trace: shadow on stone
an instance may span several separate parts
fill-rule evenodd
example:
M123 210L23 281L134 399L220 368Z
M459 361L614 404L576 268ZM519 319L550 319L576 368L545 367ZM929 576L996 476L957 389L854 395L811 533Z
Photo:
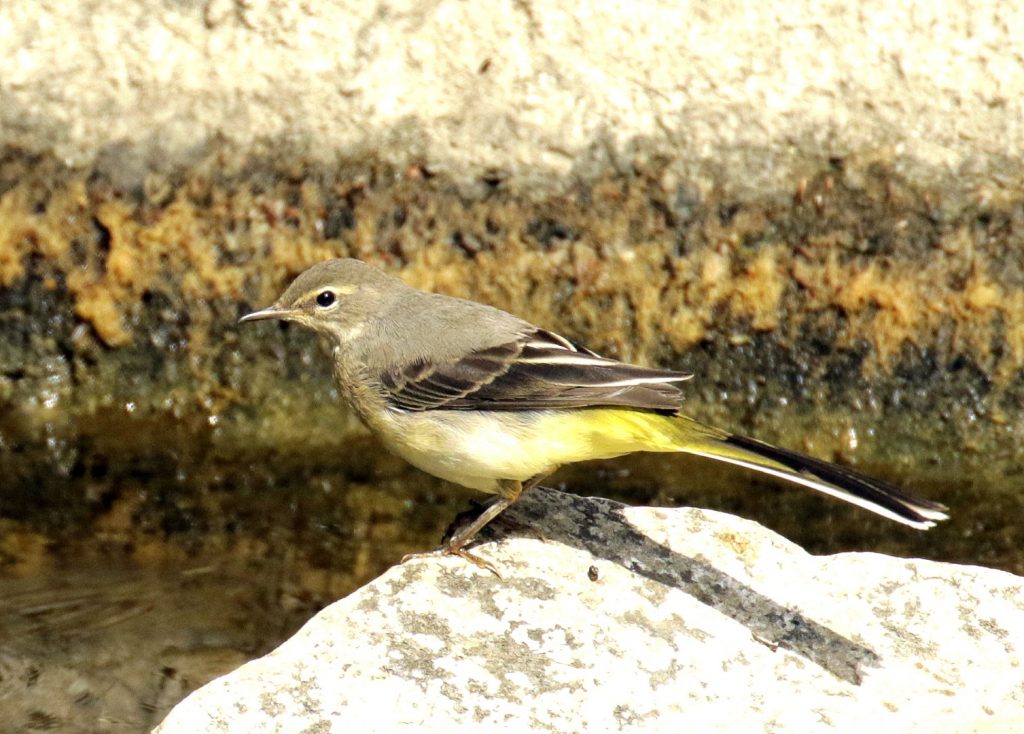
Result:
M879 667L880 657L872 650L807 617L798 610L784 606L698 558L683 555L639 532L624 513L629 507L601 498L583 498L544 488L536 488L527 494L494 523L493 535L515 534L534 529L548 542L561 543L613 563L655 582L684 592L748 628L755 639L770 647L778 646L796 653L840 679L855 685L861 684L865 667Z

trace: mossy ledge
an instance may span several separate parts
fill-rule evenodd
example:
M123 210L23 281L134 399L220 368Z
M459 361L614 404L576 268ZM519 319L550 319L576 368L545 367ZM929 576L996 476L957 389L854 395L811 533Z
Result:
M564 333L610 356L696 372L689 409L700 418L928 487L976 487L1010 502L1021 468L1017 450L1024 433L1024 200L986 191L956 213L941 209L937 192L915 189L884 162L823 161L819 174L793 183L791 198L741 201L687 182L662 163L579 182L566 194L539 202L490 178L476 196L422 167L392 168L373 160L345 161L330 169L211 150L188 170L149 175L135 187L121 189L103 172L71 170L54 160L7 148L0 156L0 396L5 492L3 515L19 523L53 528L108 515L115 500L65 481L129 467L190 467L192 483L209 488L209 466L249 465L270 452L284 483L298 466L324 469L344 463L344 443L367 438L336 401L326 357L311 335L278 326L237 327L236 318L250 308L270 303L291 278L316 261L335 256L357 256L398 274L412 285L487 302ZM168 503L152 500L149 511L167 513ZM178 528L162 514L155 527Z

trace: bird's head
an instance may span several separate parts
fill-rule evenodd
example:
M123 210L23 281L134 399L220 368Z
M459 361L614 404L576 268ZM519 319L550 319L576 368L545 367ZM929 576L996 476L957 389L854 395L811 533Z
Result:
M405 287L400 281L356 259L333 259L313 266L299 275L272 306L244 315L239 322L273 319L292 321L330 337L338 343L349 341L360 333L370 319L380 312L391 296Z

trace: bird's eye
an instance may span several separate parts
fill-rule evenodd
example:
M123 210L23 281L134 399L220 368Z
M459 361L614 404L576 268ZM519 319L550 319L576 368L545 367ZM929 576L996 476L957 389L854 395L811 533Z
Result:
M316 295L316 303L321 307L326 308L335 303L336 298L335 293L329 290L325 290Z

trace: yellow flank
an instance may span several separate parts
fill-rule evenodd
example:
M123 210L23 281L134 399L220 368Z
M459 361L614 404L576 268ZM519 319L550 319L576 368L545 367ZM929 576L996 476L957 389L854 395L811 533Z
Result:
M554 413L546 417L539 426L541 435L537 452L564 457L557 464L590 459L609 458L636 451L659 452L686 452L748 466L791 473L788 469L775 461L745 449L723 442L730 436L727 432L705 425L685 416L669 416L627 409L610 408Z
M486 492L498 492L500 480L526 480L534 476L549 474L562 465L593 459L607 459L638 451L659 452L689 452L792 478L795 473L770 459L723 441L729 434L683 416L668 416L623 408L599 408L538 411L427 411L415 413L389 411L373 420L373 428L390 449L422 470L449 481Z
M607 408L548 413L539 423L537 427L547 451L565 457L561 463L597 458L608 458L636 451L680 451L686 444L688 431L678 418L626 409Z
M498 492L498 480L525 480L536 475L549 473L561 465L592 459L606 459L637 451L669 452L690 450L720 453L724 447L716 439L724 438L725 434L683 417L673 417L621 408L556 411L443 411L443 416L431 411L416 413L388 411L385 418L374 420L374 428L388 447L417 467L444 479L486 492Z

